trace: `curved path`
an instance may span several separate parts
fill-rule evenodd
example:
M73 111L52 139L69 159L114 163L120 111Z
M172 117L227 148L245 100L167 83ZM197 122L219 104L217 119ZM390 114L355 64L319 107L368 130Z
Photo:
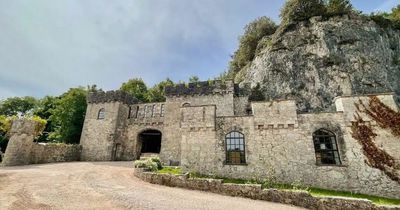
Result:
M20 210L29 209L147 209L228 209L283 209L287 210L301 209L296 207L262 201L226 196L204 192L154 185L142 181L133 176L132 162L75 162L71 163L63 163L25 166L19 167L0 167L0 209L16 209Z

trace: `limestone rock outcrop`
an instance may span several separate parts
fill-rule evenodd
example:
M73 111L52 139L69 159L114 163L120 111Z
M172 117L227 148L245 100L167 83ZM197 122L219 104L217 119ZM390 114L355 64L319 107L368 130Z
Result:
M345 15L324 19L320 17L314 17L307 21L289 25L282 31L275 35L275 40L259 53L251 63L240 72L242 84L250 83L253 88L259 82L267 99L293 99L297 100L297 106L300 111L322 111L333 110L333 98L337 96L390 92L394 92L400 97L400 31L389 28L383 28L373 21L361 16L354 16L350 17Z

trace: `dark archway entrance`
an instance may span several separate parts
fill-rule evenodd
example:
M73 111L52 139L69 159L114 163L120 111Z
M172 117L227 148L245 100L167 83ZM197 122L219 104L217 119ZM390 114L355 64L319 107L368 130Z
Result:
M146 130L139 134L139 139L141 143L141 153L160 153L161 148L161 144L162 134L160 131L156 130Z

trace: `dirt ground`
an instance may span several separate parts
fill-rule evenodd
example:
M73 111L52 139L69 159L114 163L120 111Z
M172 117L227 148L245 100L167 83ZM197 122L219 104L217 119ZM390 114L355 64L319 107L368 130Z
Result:
M253 209L283 209L287 210L301 209L296 207L268 202L226 196L204 192L155 185L144 182L133 176L132 162L74 162L72 163L65 163L33 165L18 167L0 167L0 209L14 209L18 210L31 209L71 209L75 210L82 209L186 209Z

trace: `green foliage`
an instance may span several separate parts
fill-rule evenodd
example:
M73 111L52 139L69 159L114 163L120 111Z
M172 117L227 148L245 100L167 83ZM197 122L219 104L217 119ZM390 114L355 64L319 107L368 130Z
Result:
M7 148L8 141L7 134L11 127L11 121L10 117L4 116L5 115L0 115L0 144L1 152L5 152L6 146Z
M265 97L262 91L259 83L257 83L257 85L253 88L252 89L250 95L248 99L250 101L264 101L265 99Z
M256 54L257 47L259 42L263 37L271 35L277 30L277 26L270 18L263 16L253 21L246 26L244 34L239 38L239 47L232 57L232 59L229 64L229 68L228 72L226 76L227 77L233 78L235 74L241 70L245 66L253 60Z
M288 0L285 4L281 10L281 12L280 16L283 24L285 25L292 22L296 22L300 21L307 20L311 17L316 16L321 16L326 14L326 8L323 1L321 0Z
M134 161L134 167L137 168L143 168L144 170L156 172L155 171L162 169L162 167L160 159L157 157L153 157L151 158L150 158L142 160L138 160Z
M0 115L0 135L5 136L8 131L10 130L11 126L11 118L3 115Z
M49 96L45 96L44 98L40 99L36 107L33 112L34 115L47 120L47 123L42 135L38 138L38 142L45 142L49 140L48 136L50 133L55 131L55 127L52 122L50 118L52 114L52 110L56 107L56 104L58 99L57 97Z
M46 128L47 120L40 118L42 117L37 116L33 116L28 118L26 119L28 119L36 122L37 124L35 128L35 134L36 136L41 135L45 128Z
M313 188L312 187L308 189L308 192L312 195L317 197L320 196L326 197L326 196L347 197L363 199L367 199L371 201L376 204L383 205L400 205L400 199L394 199L376 196L361 194L343 191L325 190L327 189Z
M192 76L189 78L189 82L192 83L200 82L199 81L199 77L197 76Z
M373 13L369 16L372 20L383 28L387 28L392 27L400 30L400 5L397 5L399 6L393 8L391 12L391 13Z
M166 100L164 95L166 86L170 86L174 85L173 81L168 78L167 79L155 85L147 91L146 96L146 100L149 102L163 102Z
M54 109L51 109L51 115L50 119L52 123L55 127L55 131L50 134L49 138L53 139L60 142L71 143L79 143L80 138L85 115L87 105L86 100L87 91L83 88L72 88L65 93L56 101Z
M147 102L146 93L147 95L147 87L143 80L140 78L136 78L128 80L128 82L122 84L122 85L120 88L120 90L122 90L130 94L139 100L143 102Z
M353 7L349 0L328 0L326 7L326 11L328 15L338 15L349 14L353 12Z
M182 169L179 167L163 167L163 168L157 171L157 173L166 174L173 174L178 175L183 174Z
M17 115L24 115L28 114L33 110L37 103L37 101L34 97L30 97L29 96L25 97L16 97L8 98L0 102L0 115L12 116Z

